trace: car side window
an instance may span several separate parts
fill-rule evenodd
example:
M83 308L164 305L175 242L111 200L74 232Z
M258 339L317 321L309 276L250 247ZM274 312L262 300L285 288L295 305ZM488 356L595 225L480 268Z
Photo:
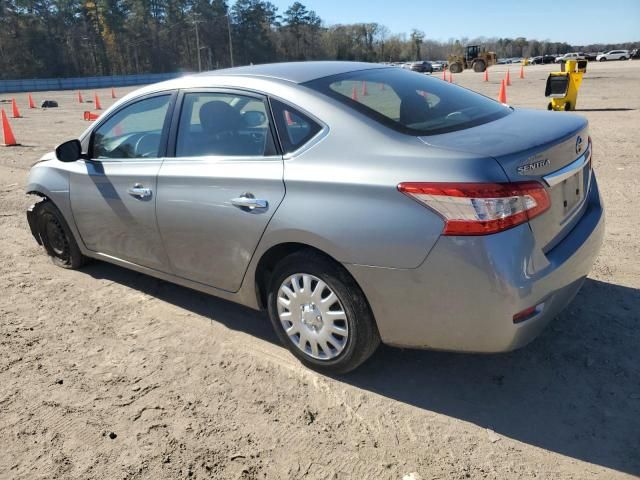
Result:
M181 110L176 143L176 157L223 156L270 156L276 153L264 99L231 93L201 92L185 93Z
M167 113L170 104L171 94L144 99L129 105L116 112L95 130L92 137L92 158L99 159L125 159L158 158L161 150L162 133Z
M307 116L292 107L272 98L271 105L275 120L281 145L284 153L291 153L301 147L318 133L323 128Z

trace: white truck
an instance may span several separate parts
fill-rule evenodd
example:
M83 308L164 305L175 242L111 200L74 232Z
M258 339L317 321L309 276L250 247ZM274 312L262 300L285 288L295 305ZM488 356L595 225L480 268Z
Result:
M567 53L561 56L557 57L556 56L555 63L560 63L564 62L568 60L585 60L586 58L584 54L582 53L578 53L575 52L571 53Z

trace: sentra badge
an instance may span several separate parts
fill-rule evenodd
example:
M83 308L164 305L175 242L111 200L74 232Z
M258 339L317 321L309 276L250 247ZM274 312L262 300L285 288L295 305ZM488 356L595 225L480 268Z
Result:
M543 167L547 166L551 163L548 158L538 160L533 157L528 160L535 160L530 163L525 164L518 167L517 170L519 174L524 175L528 174L530 172Z

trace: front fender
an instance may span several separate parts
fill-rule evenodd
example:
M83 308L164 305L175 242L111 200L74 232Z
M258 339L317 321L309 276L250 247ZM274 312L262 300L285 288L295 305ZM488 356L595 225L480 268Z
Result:
M83 253L85 249L77 230L72 213L70 202L70 197L69 174L64 168L64 164L56 160L50 159L44 159L32 167L29 174L25 190L27 194L35 195L46 198L54 204L62 214L66 221ZM34 233L35 224L33 224L35 210L32 206L27 212L27 217L32 233ZM39 241L37 232L33 236Z

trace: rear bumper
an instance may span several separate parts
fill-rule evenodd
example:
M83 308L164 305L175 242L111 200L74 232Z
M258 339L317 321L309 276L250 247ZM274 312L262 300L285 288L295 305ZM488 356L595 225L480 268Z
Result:
M473 352L502 352L521 347L537 336L547 323L569 304L580 288L597 257L604 236L604 213L594 175L587 208L582 218L562 242L545 254L536 242L529 226L525 224L495 235L475 237L441 237L421 266L411 270L389 269L352 265L345 265L361 286L371 305L383 342L399 346ZM520 323L513 323L514 314L544 302L541 312Z

